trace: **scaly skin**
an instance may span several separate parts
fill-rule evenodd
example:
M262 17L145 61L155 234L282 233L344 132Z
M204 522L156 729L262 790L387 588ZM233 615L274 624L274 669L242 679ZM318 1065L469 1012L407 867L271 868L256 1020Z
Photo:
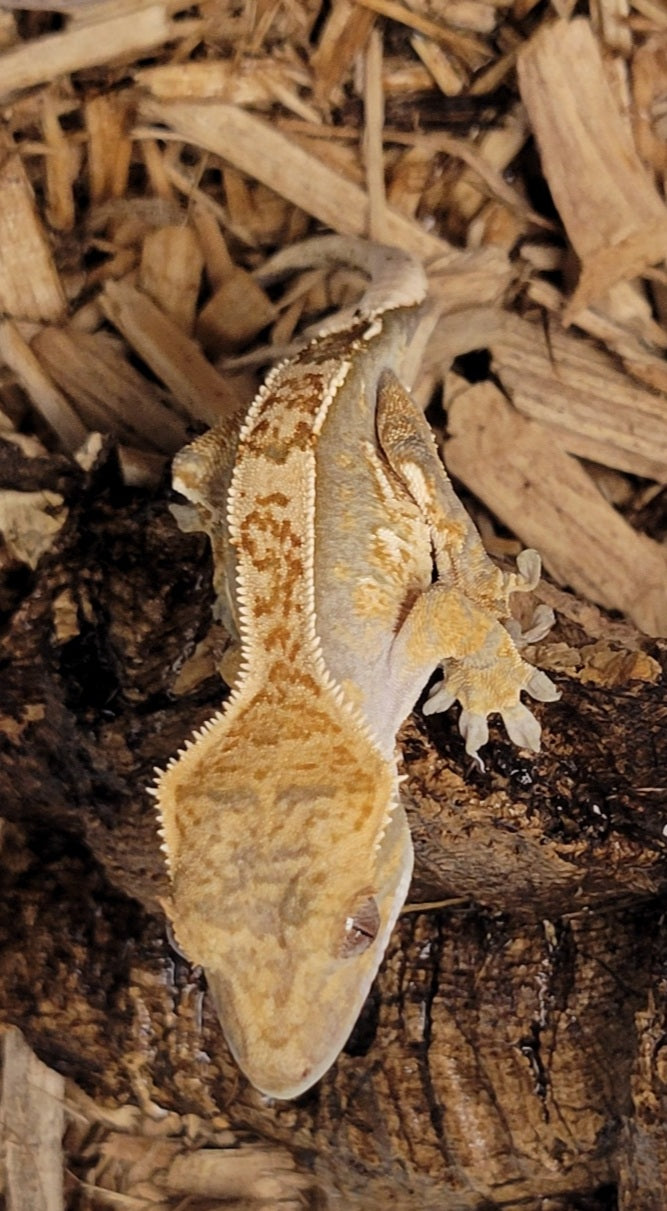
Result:
M259 1090L279 1098L298 1096L331 1066L356 1021L409 888L413 850L398 793L394 735L434 668L441 663L447 680L430 704L440 710L459 698L468 751L474 754L486 738L486 715L499 710L515 742L538 748L540 727L518 696L523 688L543 699L556 696L549 680L524 663L499 618L507 617L509 594L534 585L540 562L525 552L519 575L504 575L490 562L437 457L428 427L395 375L417 313L400 290L381 308L376 282L353 318L339 331L320 336L306 350L271 374L237 435L214 429L177 456L174 483L196 506L196 523L211 536L220 612L240 641L240 669L228 704L159 776L156 790L172 884L171 916L179 945L204 968L228 1043L241 1068ZM412 284L421 282L413 260L404 260Z

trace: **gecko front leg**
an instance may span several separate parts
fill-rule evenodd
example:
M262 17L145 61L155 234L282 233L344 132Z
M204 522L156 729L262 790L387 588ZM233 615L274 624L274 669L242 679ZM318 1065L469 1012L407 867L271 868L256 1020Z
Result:
M539 557L535 551L523 551L517 562L518 573L505 574L492 563L485 551L479 534L455 494L437 454L431 430L396 376L386 371L379 379L377 401L377 427L380 446L392 469L421 510L430 528L438 579L415 599L395 638L390 655L390 677L400 699L411 696L414 685L421 685L436 665L442 665L444 680L423 708L427 714L448 708L457 699L462 708L459 724L469 754L477 757L478 750L488 739L488 714L499 713L514 744L538 751L541 726L519 697L523 689L538 700L555 700L559 693L546 675L525 662L500 619L508 616L511 592L532 589L539 579Z
M241 412L221 423L185 447L177 454L173 464L173 487L190 501L189 505L173 505L172 511L181 529L185 531L204 531L210 540L213 562L213 582L216 598L213 607L213 618L221 622L232 642L223 654L218 671L227 685L232 686L237 678L240 659L238 608L234 593L235 575L235 553L230 543L226 518L228 494L235 462L240 426L243 418Z

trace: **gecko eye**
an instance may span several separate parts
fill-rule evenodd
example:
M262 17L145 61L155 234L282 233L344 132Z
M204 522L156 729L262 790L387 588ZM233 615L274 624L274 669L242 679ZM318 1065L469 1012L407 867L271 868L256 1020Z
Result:
M345 920L343 940L339 948L339 957L346 958L364 953L376 938L380 925L380 916L377 904L373 896L366 895L355 903L350 914Z

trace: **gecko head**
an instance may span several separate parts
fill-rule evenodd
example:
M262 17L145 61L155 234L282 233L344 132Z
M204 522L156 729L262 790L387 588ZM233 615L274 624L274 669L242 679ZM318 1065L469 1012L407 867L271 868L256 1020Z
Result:
M350 1035L381 962L392 928L406 896L412 869L412 845L403 809L397 805L377 850L374 883L364 883L366 863L361 864L357 874L349 857L340 865L333 845L325 861L312 863L310 870L293 876L276 895L268 881L247 910L246 921L235 938L228 931L224 954L217 953L217 963L205 965L209 988L230 1049L249 1081L265 1095L283 1099L297 1097L317 1082L332 1065Z
M336 764L308 752L308 739L300 736L294 762L282 760L253 781L240 761L234 771L229 756L219 774L210 760L203 775L196 744L159 779L158 796L172 876L172 921L177 942L190 959L204 966L212 997L228 1044L241 1069L260 1092L279 1098L294 1098L312 1086L333 1063L352 1030L376 974L394 924L407 893L412 869L412 846L403 808L398 804L393 766L366 746L362 762L352 757L356 737L350 734L349 745L339 747Z

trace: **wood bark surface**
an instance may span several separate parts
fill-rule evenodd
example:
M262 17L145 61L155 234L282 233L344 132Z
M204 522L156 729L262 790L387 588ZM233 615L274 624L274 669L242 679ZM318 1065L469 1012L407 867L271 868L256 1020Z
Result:
M153 773L219 705L225 690L214 671L185 693L174 692L182 666L209 630L212 593L208 550L202 538L180 533L167 508L168 489L151 494L124 488L110 442L88 474L62 456L34 460L1 441L0 476L4 488L60 492L70 512L57 540L33 571L8 559L0 579L2 685L0 787L4 818L4 893L0 902L0 1018L19 1027L40 1058L101 1102L124 1101L207 1117L223 1109L234 1127L291 1150L307 1183L300 1206L506 1211L661 1211L667 1186L665 967L667 928L664 922L667 728L664 687L647 655L664 664L664 647L546 585L561 609L552 648L586 658L592 642L618 654L615 677L555 673L563 698L540 709L545 735L540 756L527 758L494 729L483 773L466 759L453 712L426 722L417 710L401 732L417 860L412 905L399 923L377 982L345 1052L320 1084L296 1103L269 1103L246 1085L229 1057L200 974L170 947L158 899L167 889L147 786Z

